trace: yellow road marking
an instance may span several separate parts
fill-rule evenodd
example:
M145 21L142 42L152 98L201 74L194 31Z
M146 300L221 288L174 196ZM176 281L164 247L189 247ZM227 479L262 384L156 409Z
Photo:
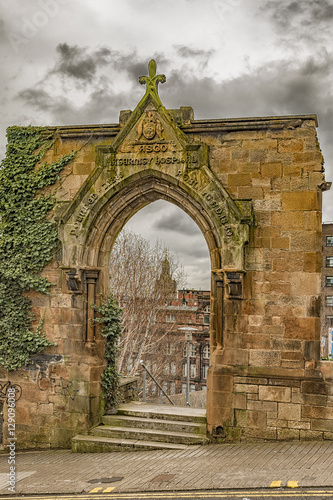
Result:
M326 496L326 498L333 498L333 491L320 489L312 490L301 490L296 492L280 491L263 492L260 488L256 491L252 490L248 491L215 491L203 492L195 491L187 492L181 491L177 492L167 492L113 493L106 497L102 491L98 491L95 495L91 496L91 492L84 494L75 494L76 500L105 500L106 498L113 499L130 499L134 500L156 498L186 499L193 500L198 497L203 498L221 498L226 499L235 498L243 500L245 496L249 498L258 497L259 493L261 498L275 498L279 499L284 498L288 499L295 498L300 499L304 497L311 498ZM26 500L73 500L73 495L64 494L60 496L56 495L45 495L26 496L23 498ZM22 496L10 496L10 500L22 500ZM0 496L0 500L8 500L8 495ZM93 490L101 490L104 489L100 487Z
M104 491L103 489L103 493L107 493L111 492L116 488L114 487L110 487L106 488Z
M271 488L281 487L281 481L272 481L272 483L270 485Z
M298 481L288 481L287 486L287 487L292 488L297 488L298 486Z
M93 489L88 493L97 493L101 491L102 489L102 487L97 487Z

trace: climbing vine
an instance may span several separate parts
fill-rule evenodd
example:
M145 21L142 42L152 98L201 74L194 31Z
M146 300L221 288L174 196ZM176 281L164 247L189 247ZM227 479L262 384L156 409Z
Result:
M1 163L0 176L0 364L10 371L29 364L31 354L41 351L52 344L42 333L42 322L33 330L32 323L35 319L31 308L31 302L23 293L31 289L44 294L48 293L51 285L49 281L38 274L52 258L56 250L58 243L56 223L47 217L55 202L53 195L42 193L42 189L55 183L61 170L74 157L75 152L64 156L52 163L43 162L43 158L48 149L53 145L52 137L46 137L41 128L33 127L10 127L7 131L7 146L6 155Z
M103 374L101 383L104 390L104 399L107 408L112 408L116 406L118 402L119 380L119 374L116 365L116 360L118 349L118 340L121 334L122 329L121 320L121 310L118 305L111 292L109 296L102 296L101 305L100 306L93 304L92 306L101 316L94 319L94 323L103 325L100 332L102 336L106 339L105 346L105 353L104 355L107 365Z

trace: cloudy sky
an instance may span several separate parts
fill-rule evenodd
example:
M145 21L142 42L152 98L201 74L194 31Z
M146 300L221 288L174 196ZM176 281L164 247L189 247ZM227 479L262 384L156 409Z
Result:
M147 64L152 57L156 59L159 73L165 73L167 81L159 90L162 101L168 108L190 105L194 108L196 119L317 113L319 120L318 134L324 156L327 181L333 181L332 98L332 20L333 0L0 0L1 107L0 124L0 156L5 155L5 129L11 125L55 125L117 123L120 109L134 109L145 90L138 83L138 76L147 74ZM161 201L138 213L132 220L132 228L154 241L157 237L179 255L189 276L188 286L206 288L209 284L209 265L207 249L203 238L192 221L178 209ZM324 220L333 222L333 191L324 195Z

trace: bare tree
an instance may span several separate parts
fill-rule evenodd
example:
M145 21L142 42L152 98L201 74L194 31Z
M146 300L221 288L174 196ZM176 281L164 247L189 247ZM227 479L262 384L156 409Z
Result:
M123 331L120 341L118 360L118 372L128 375L132 375L137 372L141 360L144 354L151 353L153 357L158 351L157 346L168 332L161 332L159 326L159 316L165 313L165 308L176 295L178 289L186 285L186 280L183 269L178 260L157 242L155 246L151 247L149 242L137 234L123 230L119 235L112 250L110 266L110 285L115 298L122 309L122 319Z

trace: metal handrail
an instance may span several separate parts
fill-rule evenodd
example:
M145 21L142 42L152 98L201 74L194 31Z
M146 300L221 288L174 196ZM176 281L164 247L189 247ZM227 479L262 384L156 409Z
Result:
M175 404L170 398L164 390L159 383L155 378L150 372L142 361L140 361L141 366L142 366L145 371L142 373L144 373L143 382L143 400L145 403L146 399L146 379L145 372L149 375L158 387L172 405L176 405Z

